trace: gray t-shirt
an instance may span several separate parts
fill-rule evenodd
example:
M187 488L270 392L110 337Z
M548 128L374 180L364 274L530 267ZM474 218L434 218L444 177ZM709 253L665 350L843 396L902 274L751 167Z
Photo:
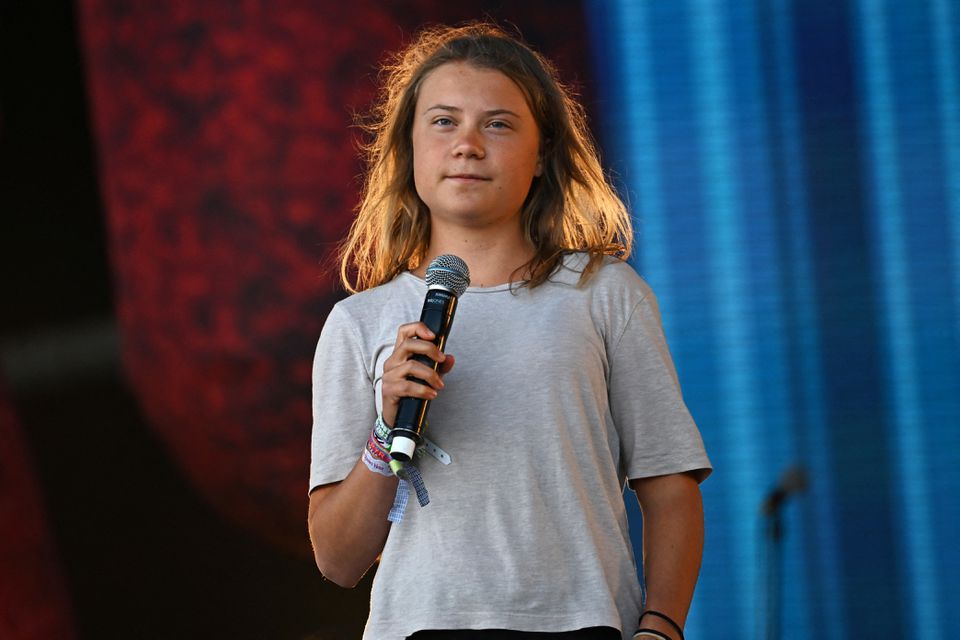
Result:
M655 299L647 284L626 264L608 260L584 287L576 287L586 257L574 253L548 282L534 289L501 286L468 289L461 297L446 348L457 360L430 412L428 437L453 457L448 466L427 455L417 460L432 501L422 509L412 499L403 521L392 525L373 586L365 639L400 640L420 629L501 628L534 631L561 631L596 626L615 627L628 639L636 628L641 598L622 495L625 480L695 470L702 481L711 469L698 430L685 406L664 337ZM389 283L349 297L333 307L321 334L314 366L314 416L310 488L344 479L359 458L380 406L380 378L401 324L418 320L426 291L425 281L405 272Z

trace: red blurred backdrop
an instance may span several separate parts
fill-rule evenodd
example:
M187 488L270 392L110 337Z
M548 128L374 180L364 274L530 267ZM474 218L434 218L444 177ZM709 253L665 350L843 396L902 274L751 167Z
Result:
M277 2L174 2L133 6L102 0L85 0L80 7L103 196L105 201L125 368L145 411L196 487L231 519L288 548L305 552L304 517L309 430L309 380L313 349L327 312L341 294L329 272L322 269L334 244L345 233L355 204L360 170L351 115L366 108L373 98L378 63L425 22L457 22L484 14L488 2L382 2L322 3L300 0ZM584 78L587 58L579 3L523 2L494 14L515 24L547 54L559 60L569 78Z

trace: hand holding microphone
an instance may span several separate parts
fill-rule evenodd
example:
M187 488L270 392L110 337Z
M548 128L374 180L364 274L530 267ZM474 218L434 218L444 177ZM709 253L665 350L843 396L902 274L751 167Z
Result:
M389 425L395 424L400 401L405 397L416 397L431 401L444 386L442 377L452 369L455 360L453 355L443 353L433 341L436 337L424 323L419 321L400 325L393 352L384 364L384 373L382 381L382 396L383 400L382 413L383 420ZM439 363L437 370L414 359L414 355L421 355Z
M427 292L419 322L401 326L394 352L384 364L383 393L383 416L385 421L392 425L390 454L396 460L403 462L409 461L422 438L422 432L431 400L437 396L437 391L444 386L441 376L453 367L453 358L444 355L443 350L453 321L458 299L469 285L469 270L463 260L453 255L442 255L433 260L426 271Z

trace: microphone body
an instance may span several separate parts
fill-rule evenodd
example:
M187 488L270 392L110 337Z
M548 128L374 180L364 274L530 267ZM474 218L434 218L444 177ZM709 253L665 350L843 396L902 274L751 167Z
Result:
M464 292L469 283L469 273L465 263L455 256L445 255L435 259L427 269L428 288L421 314L420 319L435 335L433 342L443 351L453 322L459 296ZM400 400L394 425L390 433L390 455L395 460L406 462L411 459L417 446L422 442L422 433L431 401L421 398L405 397ZM416 355L412 357L436 371L439 367L439 363L424 355ZM423 384L428 383L411 375L410 380Z

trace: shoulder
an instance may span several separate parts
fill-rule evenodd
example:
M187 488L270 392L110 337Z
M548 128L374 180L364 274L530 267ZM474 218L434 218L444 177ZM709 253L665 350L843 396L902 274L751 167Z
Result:
M611 256L604 257L600 266L583 282L581 278L590 258L585 252L571 252L564 257L563 261L551 278L551 282L579 287L602 297L607 295L624 296L638 302L653 295L647 283L628 262Z
M370 352L385 344L394 344L399 325L414 321L419 317L426 287L422 280L404 272L388 283L349 296L336 303L327 316L321 335L321 341L343 341L355 344L364 352Z
M395 305L411 299L416 300L418 296L422 298L425 288L418 279L406 273L402 273L389 282L351 295L339 301L332 310L330 316L361 318L369 317L374 314L379 314Z
M599 289L624 294L629 294L638 301L652 295L651 289L647 282L637 273L633 266L626 262L612 257L607 257L592 279L594 285Z
M659 326L660 319L658 302L649 284L639 275L631 264L614 258L607 258L584 287L591 290L590 301L594 322L603 328L603 332L608 340L608 348L617 349L623 337L632 326L636 329L639 325L652 327Z

